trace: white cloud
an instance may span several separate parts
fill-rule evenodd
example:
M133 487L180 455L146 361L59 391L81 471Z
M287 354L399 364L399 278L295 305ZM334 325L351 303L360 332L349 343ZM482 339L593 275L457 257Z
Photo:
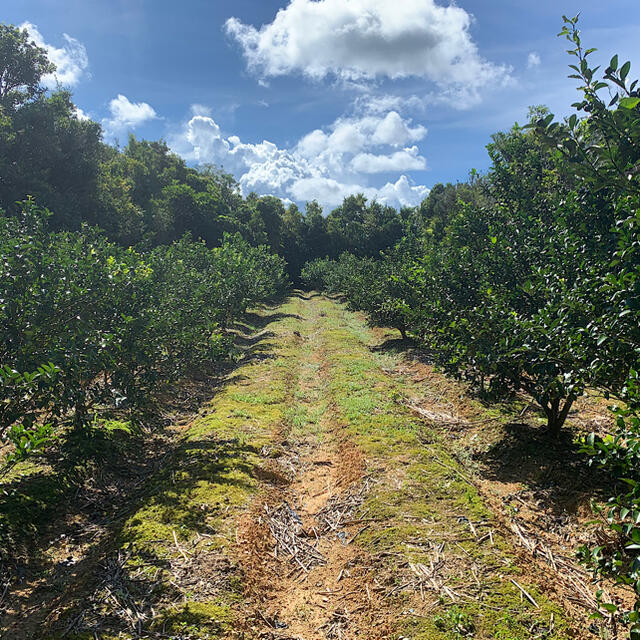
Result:
M396 111L390 111L376 126L373 136L373 142L380 144L386 144L396 146L404 144L410 141L418 141L423 139L426 135L427 131L423 126L419 125L414 128L409 127Z
M388 183L381 188L378 192L378 197L381 201L388 202L397 202L402 206L414 206L419 203L428 196L430 190L426 187L422 185L412 185L406 175L402 175L395 183Z
M470 33L472 15L456 5L442 6L431 0L291 0L288 6L278 11L273 21L257 29L232 17L225 24L226 33L240 44L250 70L263 81L269 78L296 73L318 80L331 76L343 81L360 83L377 79L397 79L411 76L425 78L441 87L464 86L471 92L489 84L502 82L509 75L510 69L492 63L481 57Z
M355 156L351 162L351 166L356 172L367 173L400 172L402 171L421 170L426 169L426 161L424 157L420 156L417 145L389 155L377 155L369 153L362 153Z
M333 123L328 134L321 130L315 130L301 139L297 146L298 153L305 157L313 157L319 154L332 155L344 153L351 153L355 154L367 147L389 145L387 146L401 147L409 142L416 142L422 140L427 134L426 128L421 125L412 126L409 120L404 119L395 111L390 111L384 115L379 114L348 118L340 118Z
M332 178L313 177L299 180L292 187L291 192L294 198L299 201L305 201L316 200L326 208L334 208L342 203L344 198L355 193L363 193L368 198L394 207L415 206L428 196L430 190L425 185L412 185L408 177L403 174L395 183L389 182L379 188L368 187L357 183L344 183Z
M75 108L75 115L78 120L83 121L87 121L91 119L89 115L76 105Z
M222 163L227 157L230 147L228 142L222 138L220 128L210 117L203 115L194 115L187 125L186 140L192 147L192 159L200 163Z
M362 186L358 184L349 184L340 182L336 179L318 176L299 179L291 186L291 192L294 198L298 201L307 201L316 200L325 208L335 207L339 205L345 197L364 191Z
M212 110L210 107L200 104L196 103L191 105L190 110L193 116L209 116L212 114Z
M120 94L109 102L109 108L112 117L103 120L103 125L108 135L115 135L132 130L146 122L157 118L157 115L152 106L145 102L135 103L131 102L126 96Z
M425 105L423 100L415 95L406 96L391 95L389 94L375 95L368 94L357 98L354 103L357 110L363 113L379 115L393 110L399 112L414 111L423 112Z
M527 65L528 69L534 68L540 65L541 64L541 60L540 55L536 52L531 52L528 54Z
M403 118L394 110L384 114L340 118L325 129L316 129L302 138L292 148L284 149L267 140L256 144L242 142L237 136L224 136L218 124L208 115L194 115L186 124L183 130L169 138L172 149L190 161L221 165L236 176L244 193L272 194L284 199L299 201L317 199L325 208L332 208L340 204L345 196L360 192L371 198L393 206L417 205L428 193L427 187L414 184L404 175L379 187L369 184L369 177L374 174L407 172L426 169L426 161L416 145L406 147L406 143L421 140L426 134L426 129Z
M54 73L43 76L42 83L47 88L54 89L59 84L63 86L72 86L77 84L85 73L89 65L86 49L82 43L64 32L63 36L65 43L62 48L58 48L45 42L36 25L26 22L20 25L20 29L27 29L30 37L36 45L45 49L49 60L57 66Z

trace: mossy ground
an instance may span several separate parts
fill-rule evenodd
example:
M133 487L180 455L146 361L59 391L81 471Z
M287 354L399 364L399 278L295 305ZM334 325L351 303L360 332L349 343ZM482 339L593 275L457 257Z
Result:
M385 372L397 357L371 348L377 340L359 316L323 296L293 296L282 306L257 312L241 330L245 333L264 331L261 338L250 339L247 355L188 427L178 431L157 469L113 519L109 540L93 553L122 559L122 584L129 590L120 599L120 608L128 602L145 614L137 631L112 601L93 602L84 622L65 637L80 640L93 637L90 624L100 625L100 638L178 637L187 638L233 638L242 616L246 587L235 549L238 520L261 489L278 481L272 461L280 455L283 439L309 437L319 448L340 430L364 455L373 484L361 510L371 522L354 543L375 563L375 569L389 589L385 605L395 612L394 637L426 640L467 638L517 640L536 637L560 640L571 637L562 609L548 599L531 574L520 567L508 540L501 535L491 513L450 451L446 438L435 429L430 431L405 407L406 391L399 380ZM452 596L420 591L411 585L410 563L429 565L437 548L444 560L441 574ZM57 615L52 639L70 624L104 581L96 571L102 565L95 562L84 585ZM525 599L513 580L523 587L539 606ZM310 340L322 358L309 355ZM204 579L196 585L191 578L200 571ZM67 489L48 485L47 491L63 492ZM47 636L15 636L19 640ZM46 490L41 501L51 499Z
M197 548L197 556L214 560L229 556L231 547L235 544L236 519L270 473L263 449L274 442L274 435L282 429L292 406L291 381L298 373L293 331L298 321L290 305L283 305L275 314L267 310L258 315L267 323L271 314L275 318L264 338L256 342L245 363L237 368L211 401L203 407L166 461L166 466L154 477L135 511L126 518L117 538L118 545L127 553L129 571L141 568L150 579L162 581L164 589L151 618L145 625L153 636L153 632L180 634L184 637L210 638L226 636L233 627L234 607L243 594L242 576L237 567L225 566L224 575L211 574L207 580L220 582L215 589L205 590L212 595L205 596L179 584L171 568L183 560L182 556ZM249 331L256 328L245 324L238 329Z
M381 478L363 507L369 517L379 518L359 539L359 544L375 555L394 559L387 561L387 572L394 573L399 586L411 576L395 569L401 560L429 565L434 548L443 544L449 584L455 593L455 583L475 583L472 598L432 598L427 603L428 614L408 604L403 622L399 622L398 635L418 640L471 637L518 640L537 636L561 639L572 637L561 609L542 594L538 585L523 573L509 544L495 528L492 515L473 486L464 481L464 471L450 454L443 435L419 422L404 404L405 391L396 378L387 375L383 369L393 363L393 356L372 350L372 335L358 316L327 300L313 299L321 306L325 329L322 334L331 368L331 391L345 419L345 427L368 457L370 468L384 468L386 478ZM416 595L399 588L395 596L398 607L415 600ZM524 598L512 579L522 586L536 601L538 608ZM493 539L478 540L491 527ZM469 522L476 528L478 535L473 535Z

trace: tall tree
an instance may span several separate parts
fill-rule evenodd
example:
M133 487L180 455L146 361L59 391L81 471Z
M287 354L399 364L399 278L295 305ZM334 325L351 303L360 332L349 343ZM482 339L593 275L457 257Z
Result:
M12 25L0 24L0 107L6 111L10 112L42 93L43 89L40 83L44 75L55 71L55 65L48 60L46 51L30 40L26 29L20 29Z

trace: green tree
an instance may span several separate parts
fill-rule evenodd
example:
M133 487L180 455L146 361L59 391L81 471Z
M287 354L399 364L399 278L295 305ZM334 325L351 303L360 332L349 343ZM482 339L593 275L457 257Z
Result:
M0 179L0 206L12 215L18 211L15 203L31 195L42 205L54 212L51 223L55 228L78 229L84 221L93 224L98 223L97 189L104 146L101 142L101 129L97 123L78 119L69 92L61 91L50 96L42 95L23 105L11 117L9 138L0 143L1 159L3 173Z
M6 113L10 113L30 100L41 94L44 90L40 83L43 76L56 70L55 65L49 61L45 50L37 46L29 37L27 30L0 23L0 110L4 109Z
M330 241L327 229L327 221L323 214L322 208L317 201L311 201L306 203L304 221L305 231L304 229L305 243L308 253L307 260L322 257L329 255L330 249L329 245Z

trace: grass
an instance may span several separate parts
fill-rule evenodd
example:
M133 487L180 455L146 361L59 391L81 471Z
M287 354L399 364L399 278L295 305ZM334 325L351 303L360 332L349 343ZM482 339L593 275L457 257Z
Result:
M213 594L176 586L175 566L197 546L201 558L215 560L225 556L235 543L235 519L255 495L265 474L261 447L272 442L286 420L292 402L290 381L297 375L292 329L296 319L284 308L280 308L270 326L276 333L254 344L248 355L186 430L176 431L169 449L159 456L158 469L110 515L109 538L87 551L86 563L93 556L125 558L119 579L126 586L111 585L116 594L119 588L138 610L151 612L144 624L150 629L186 635L197 633L199 638L218 637L225 632L234 615L234 605L242 595L242 583L234 568L226 566L223 575L210 575L211 582L220 584ZM23 536L30 529L42 539L43 529L65 502L72 500L78 485L62 482L60 472L50 465L33 463L16 468L0 512L0 524ZM87 623L100 618L102 637L130 638L128 620L107 604L95 611L87 603L87 594L100 587L105 578L103 569L83 570L82 585L71 574L66 578L76 581L55 604L62 613L55 623L55 629L64 629L80 610L88 608ZM97 451L104 460L121 447L134 446L133 454L143 459L145 451L137 446L126 423L111 421L100 430ZM266 310L252 319L264 326L269 323L270 311ZM109 464L127 464L126 459L115 457ZM31 637L46 637L41 627ZM43 563L43 576L54 570ZM11 491L17 481L22 485ZM51 590L55 580L51 572ZM57 630L50 637L60 637ZM244 330L254 329L249 323Z
M331 394L346 422L346 429L369 458L371 468L385 468L386 481L379 482L363 507L369 516L381 520L358 538L359 544L370 553L394 559L385 568L399 587L396 597L399 605L415 600L415 594L400 588L411 575L396 570L400 558L429 566L434 547L443 543L449 570L449 583L468 582L470 569L478 570L475 600L451 606L450 602L436 602L428 615L406 616L397 633L418 640L430 640L465 637L517 640L532 637L532 630L555 629L542 636L562 640L572 637L561 609L545 597L518 567L514 551L499 533L494 534L494 545L477 543L470 534L469 521L485 528L492 526L492 516L474 487L464 482L462 470L449 453L440 433L427 431L402 403L405 391L396 379L385 374L381 367L390 365L390 355L373 353L367 346L373 337L360 319L340 306L323 299L314 299L314 304L319 305L325 326L321 334L331 367ZM511 581L512 576L538 601L539 609L528 602Z
M398 612L396 636L420 640L455 640L459 638L518 640L534 637L565 640L571 637L563 612L520 567L509 541L498 532L493 516L474 487L468 484L442 433L428 429L405 407L407 387L382 369L397 365L397 354L371 350L373 334L360 317L327 298L315 296L307 300L294 297L277 309L253 314L241 329L246 333L269 327L262 340L251 341L252 351L187 428L178 431L155 472L129 498L112 522L107 544L94 550L95 556L124 558L123 573L132 603L149 614L144 626L152 632L187 638L227 638L242 621L243 569L237 565L236 526L259 491L273 480L272 460L282 454L286 438L322 443L347 437L364 453L374 483L362 508L373 521L355 542L374 561L379 576L394 592L387 602ZM26 479L42 487L31 495L32 505L10 507L15 519L20 511L39 529L50 505L65 500L70 489L53 481L50 469L35 467L21 469ZM443 557L446 583L451 589L475 594L470 600L459 595L456 602L431 595L426 603L407 584L412 576L409 563L429 565L437 548ZM86 604L87 593L104 579L94 568L82 589L67 595L57 627L63 629ZM113 605L103 605L108 611L93 611L94 619L102 619L102 639L135 637ZM175 575L185 558L200 558L205 564L189 571L205 571L207 588L183 585ZM114 443L127 435L127 425L113 423L104 431ZM469 522L483 533L495 527L493 543L474 538ZM521 596L514 579L538 602L538 609ZM80 633L75 640L94 637ZM545 633L554 619L554 630Z
M236 519L257 492L265 473L265 457L260 453L263 447L274 442L274 436L286 422L296 420L291 414L291 380L297 376L291 328L295 322L286 306L279 310L279 319L268 327L275 335L268 343L272 357L251 362L238 368L231 380L201 412L185 434L163 471L158 474L141 504L126 520L119 535L119 543L130 555L129 563L132 568L147 565L147 574L161 572L162 578L168 585L173 579L171 572L161 568L179 559L182 549L191 549L203 536L208 537L205 554L228 555L235 542ZM150 627L172 633L196 634L200 637L217 637L225 633L234 618L233 605L243 592L239 576L233 576L213 600L191 594L189 603L176 612L175 605L160 602ZM149 568L149 558L154 558Z

